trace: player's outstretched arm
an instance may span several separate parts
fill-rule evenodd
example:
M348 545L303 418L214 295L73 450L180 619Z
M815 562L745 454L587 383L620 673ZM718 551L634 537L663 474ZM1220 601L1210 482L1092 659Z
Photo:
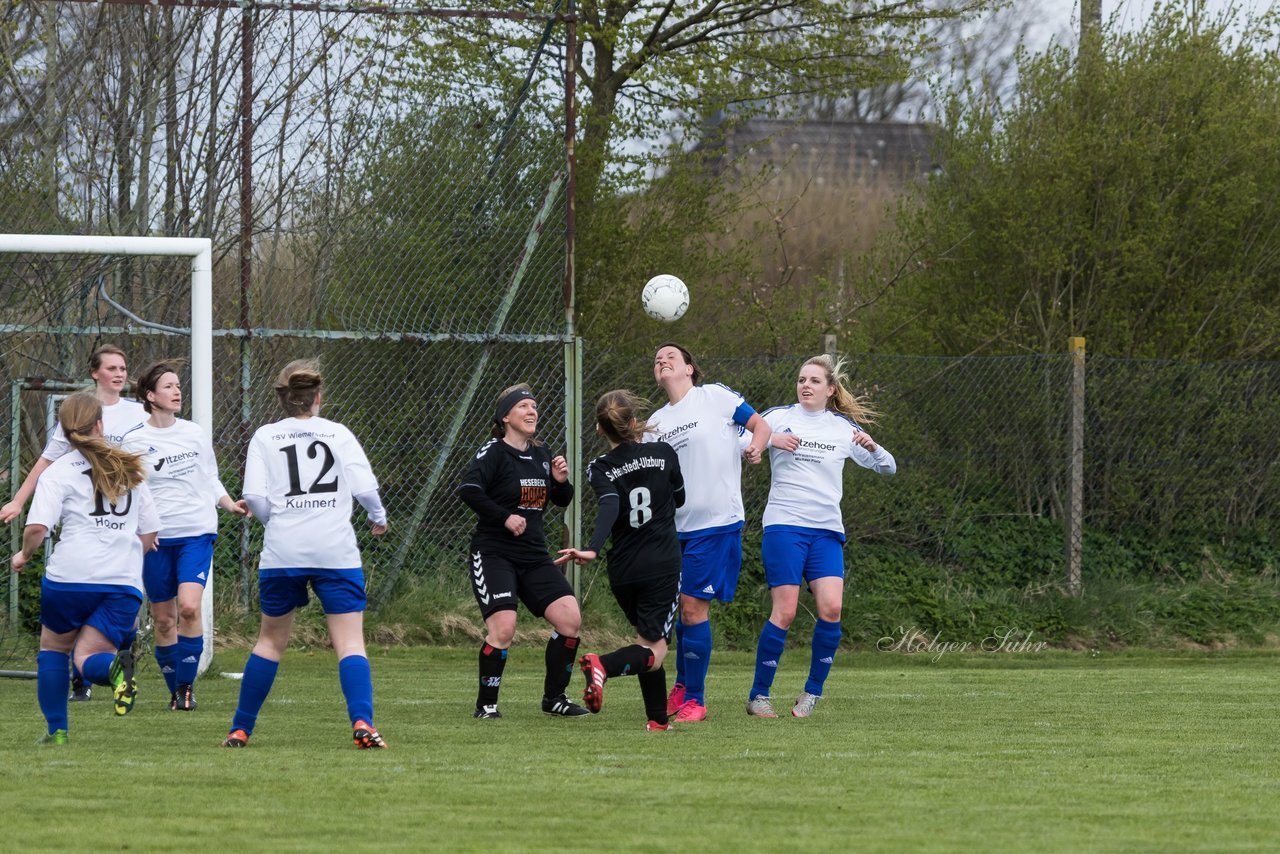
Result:
M753 413L745 426L752 435L752 439L743 453L744 458L753 465L761 462L764 449L770 440L772 429L764 418L758 413Z
M234 500L229 495L223 494L218 501L218 507L226 511L242 517L252 517L252 512L247 503L243 498L239 500Z
M48 532L48 528L42 525L29 525L24 528L21 550L13 555L11 559L11 568L13 572L20 572L42 544Z
M574 562L578 565L583 565L597 559L597 552L592 550L582 550L571 548L559 550L560 557L554 559L553 563L558 566L562 566L570 561Z
M33 493L40 476L53 462L42 455L33 466L12 500L0 507L0 522L9 523L19 516Z

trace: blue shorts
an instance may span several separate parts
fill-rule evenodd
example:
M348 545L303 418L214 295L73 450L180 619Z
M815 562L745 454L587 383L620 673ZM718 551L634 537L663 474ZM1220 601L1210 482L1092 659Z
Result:
M280 617L308 604L308 583L321 603L324 613L331 614L362 612L366 609L365 581L362 568L348 569L282 569L260 570L259 577L260 608L263 614L272 617Z
M785 585L799 585L803 579L807 582L824 577L844 577L843 550L843 537L834 531L783 526L772 526L765 529L762 540L762 555L767 583L770 588Z
M702 600L718 600L730 603L734 597L741 566L742 553L740 529L695 536L681 541L682 553L681 593Z
M197 536L161 539L158 550L144 554L143 580L147 596L151 602L166 602L176 598L180 584L187 583L207 584L211 567L216 533Z
M41 602L40 621L42 626L57 634L63 634L90 625L100 632L119 649L127 646L134 635L142 602L141 592L122 585L99 585L56 582L43 578L41 584Z

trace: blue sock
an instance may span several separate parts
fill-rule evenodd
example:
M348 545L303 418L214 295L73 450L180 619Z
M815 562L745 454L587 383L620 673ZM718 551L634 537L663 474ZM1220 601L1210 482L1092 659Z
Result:
M155 647L155 656L162 675L171 694L176 692L177 687L176 668L175 664L178 648L177 644L168 645Z
M237 708L233 717L231 730L242 729L248 734L252 734L258 714L270 691L279 667L279 662L269 660L251 653L244 669Z
M81 665L81 671L84 678L88 682L104 686L110 684L109 675L111 666L115 659L115 655L111 653L99 653L88 657Z
M705 706L705 685L712 649L712 636L710 620L685 628L683 644L679 652L680 660L685 664L685 678L686 698L695 700Z
M39 707L47 722L49 733L68 729L68 694L69 682L68 678L69 656L65 653L50 651L39 651L37 658L37 695Z
M787 630L779 627L767 620L760 634L757 647L754 682L748 698L753 699L759 696L768 696L778 667L785 648Z
M350 720L353 725L358 721L362 720L369 724L373 725L373 694L370 665L366 655L350 655L339 661L339 676L342 691L346 699Z
M686 685L686 671L685 662L683 656L685 641L685 627L681 619L678 616L675 625L675 636L676 644L675 648L676 656L676 669L675 684Z
M808 693L818 696L822 695L824 683L830 671L841 637L841 622L830 622L819 620L815 624L812 641L812 653L810 671L804 690Z
M175 671L177 685L193 684L197 677L198 666L204 647L204 640L203 635L192 637L178 635L178 640L176 654L177 661Z

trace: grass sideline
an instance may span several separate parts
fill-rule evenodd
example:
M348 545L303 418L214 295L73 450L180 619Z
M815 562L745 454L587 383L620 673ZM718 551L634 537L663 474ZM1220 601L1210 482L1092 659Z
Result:
M378 724L393 749L368 753L352 748L331 651L291 650L248 749L221 750L239 684L216 674L243 668L244 651L220 651L197 692L201 707L193 714L170 713L156 669L146 671L135 713L117 720L104 693L71 709L71 745L54 748L33 744L44 729L31 680L0 680L0 711L8 724L0 756L7 850L223 848L253 850L652 851L665 850L996 850L1268 849L1280 838L1280 740L1276 736L1276 651L989 654L843 654L814 719L748 719L742 710L753 662L743 653L717 654L709 688L709 721L665 734L646 734L635 680L613 680L601 715L572 722L539 713L542 648L530 645L513 649L504 680L501 721L472 721L475 650L399 648L372 651ZM773 696L786 705L803 683L808 653L792 649L784 659Z

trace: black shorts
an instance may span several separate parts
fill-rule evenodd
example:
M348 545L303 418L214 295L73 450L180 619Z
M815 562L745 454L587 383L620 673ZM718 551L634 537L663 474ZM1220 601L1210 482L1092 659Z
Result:
M616 600L629 621L635 627L639 637L650 641L665 640L670 641L679 603L680 573L629 583L610 584Z
M468 566L472 589L484 619L501 610L515 610L518 602L522 602L534 616L541 618L550 604L563 597L573 595L572 587L562 572L549 557L532 561L514 561L502 556L484 553L472 548Z

